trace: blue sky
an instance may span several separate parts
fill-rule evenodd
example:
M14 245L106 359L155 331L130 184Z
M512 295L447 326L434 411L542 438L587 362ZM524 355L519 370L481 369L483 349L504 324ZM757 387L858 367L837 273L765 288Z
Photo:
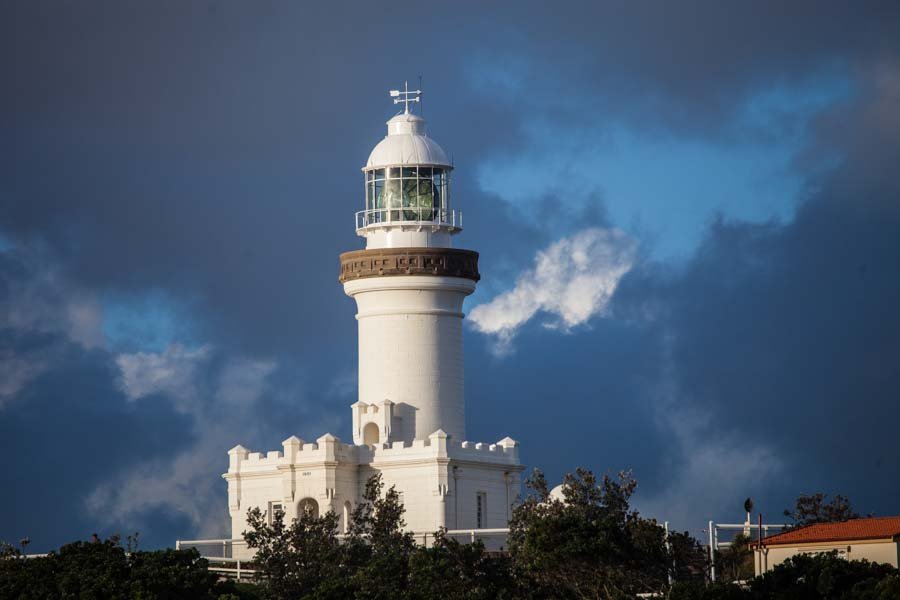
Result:
M602 473L632 468L640 484L635 504L645 513L697 533L708 519L735 520L747 495L772 520L799 494L820 491L847 494L862 512L900 514L896 431L900 382L900 155L900 19L891 3L849 7L835 3L757 3L726 8L718 3L567 3L553 10L541 4L425 6L401 3L374 14L353 4L320 6L211 1L126 7L118 3L18 3L4 8L3 33L15 49L1 58L14 90L0 101L0 451L15 458L2 475L0 539L31 538L36 551L96 533L140 531L147 546L170 545L174 539L226 535L225 451L237 443L264 452L291 435L313 440L327 431L349 441L350 409L356 394L354 305L337 284L337 255L362 246L351 217L363 204L360 168L394 110L386 90L423 75L429 133L455 158L454 201L466 216L458 245L479 251L482 280L466 307L467 435L490 443L508 435L521 442L523 460L556 481L580 465Z

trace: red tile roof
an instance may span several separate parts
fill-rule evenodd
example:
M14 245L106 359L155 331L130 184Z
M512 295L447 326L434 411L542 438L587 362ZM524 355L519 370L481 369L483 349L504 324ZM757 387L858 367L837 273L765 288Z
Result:
M870 539L893 538L900 535L900 516L896 517L878 517L855 519L842 522L824 523L815 524L763 538L763 546L786 545L821 542L848 541Z

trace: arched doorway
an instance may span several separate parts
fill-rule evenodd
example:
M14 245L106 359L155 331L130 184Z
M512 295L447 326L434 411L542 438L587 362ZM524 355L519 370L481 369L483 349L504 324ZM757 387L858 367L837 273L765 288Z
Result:
M308 514L314 517L319 517L319 507L317 501L312 498L303 498L298 504L298 515Z
M380 433L378 425L371 422L366 424L363 430L363 443L366 445L374 445L379 443L380 439Z

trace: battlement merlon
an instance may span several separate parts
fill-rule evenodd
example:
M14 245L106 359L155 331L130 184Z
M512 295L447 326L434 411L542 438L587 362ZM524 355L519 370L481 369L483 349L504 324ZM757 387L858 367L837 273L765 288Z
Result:
M307 443L294 435L283 442L283 451L252 452L240 445L229 450L229 468L224 478L240 474L270 472L284 467L347 462L355 464L370 464L387 460L424 459L428 458L470 461L519 466L518 442L508 437L493 444L467 441L457 442L441 430L437 430L426 439L409 442L400 441L373 445L342 444L338 438L330 434L325 434L314 443Z

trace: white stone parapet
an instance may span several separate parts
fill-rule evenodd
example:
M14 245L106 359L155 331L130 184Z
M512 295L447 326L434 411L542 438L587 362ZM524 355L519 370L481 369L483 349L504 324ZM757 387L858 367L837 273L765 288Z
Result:
M518 465L518 442L508 437L493 444L467 441L455 442L440 430L427 438L371 445L342 444L339 439L329 434L324 435L315 443L307 443L293 436L283 443L284 451L252 452L241 446L237 446L230 451L229 474L263 472L275 470L281 466L312 464L327 462L349 462L362 465L397 459L410 460L425 458L447 458L453 460Z

